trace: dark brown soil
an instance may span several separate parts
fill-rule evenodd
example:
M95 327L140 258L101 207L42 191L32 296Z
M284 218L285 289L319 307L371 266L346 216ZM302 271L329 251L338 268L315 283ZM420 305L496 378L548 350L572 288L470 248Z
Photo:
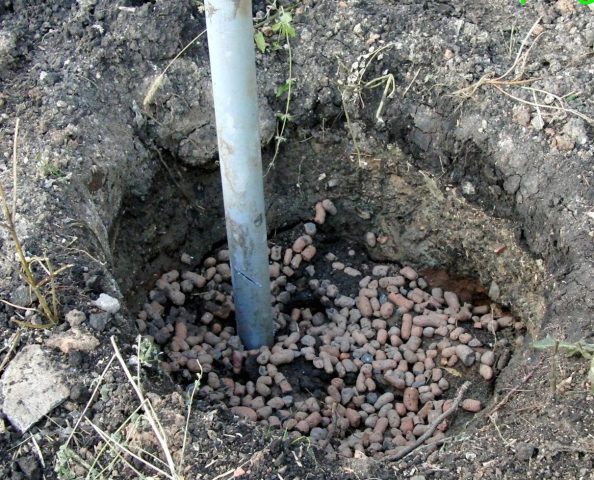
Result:
M189 423L184 478L229 478L241 467L251 479L379 478L456 479L592 478L594 447L591 430L594 398L587 377L589 361L532 349L533 340L549 335L563 340L593 342L594 294L594 149L592 145L594 108L594 23L591 9L574 0L529 0L525 2L360 1L328 2L303 0L292 10L297 37L292 40L296 84L286 142L265 181L271 242L313 216L312 204L331 197L340 211L329 227L328 248L345 251L352 247L362 259L413 265L431 281L480 301L495 301L525 323L528 330L496 382L484 412L472 418L459 416L441 449L420 448L401 461L389 463L370 458L331 460L307 444L235 418L219 404L196 400ZM61 469L57 454L83 410L112 351L109 339L114 334L125 358L135 354L136 315L158 275L180 265L181 253L192 255L196 264L226 241L219 183L206 40L201 39L175 64L153 102L143 111L143 97L160 70L205 27L198 1L70 1L0 0L0 168L9 197L12 191L11 158L15 120L20 117L17 229L29 255L48 253L55 265L74 264L60 279L61 310L94 311L90 303L102 292L121 298L125 306L101 332L90 330L102 343L92 353L48 353L66 372L72 388L71 398L23 435L0 416L0 474L7 478L85 478L79 469ZM143 386L160 416L174 452L181 452L185 408L180 386L153 367L145 368ZM86 415L109 433L115 431L135 408L134 395L122 371L112 368ZM263 138L274 136L275 116L285 105L274 90L287 79L287 54L282 50L257 55ZM348 95L344 106L340 96L351 67L371 46L388 45L382 56L371 63L364 80L392 73L396 93L386 101L381 123L375 119L383 88ZM1 298L14 301L21 284L12 244L2 228ZM72 446L85 461L93 460L101 438L83 422ZM4 345L18 328L10 319L22 313L3 303L0 307L0 330ZM63 322L52 331L21 329L21 345L44 342L70 326ZM525 37L539 19L514 70L497 85L484 80L501 76L512 66ZM373 231L386 242L368 249L363 234ZM124 467L104 478L138 478L132 470ZM266 167L272 159L274 140L262 149ZM265 11L265 1L256 1L254 11ZM477 90L457 92L482 80ZM0 364L9 350L0 350Z

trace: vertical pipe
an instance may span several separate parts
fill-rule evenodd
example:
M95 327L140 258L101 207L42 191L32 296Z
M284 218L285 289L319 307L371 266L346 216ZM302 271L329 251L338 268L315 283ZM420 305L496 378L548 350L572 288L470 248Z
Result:
M259 124L251 0L206 0L205 5L208 41L221 172L234 295L235 312L238 333L245 347L251 349L273 344L273 327L269 277Z

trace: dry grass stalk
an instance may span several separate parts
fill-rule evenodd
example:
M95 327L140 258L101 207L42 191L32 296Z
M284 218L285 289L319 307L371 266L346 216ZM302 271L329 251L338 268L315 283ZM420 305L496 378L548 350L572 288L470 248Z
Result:
M17 150L19 126L20 121L17 117L13 143L13 178L12 209L9 205L7 196L3 187L0 182L0 204L5 221L0 226L7 230L13 242L22 271L20 273L22 277L36 297L42 313L49 322L41 325L17 320L12 320L17 324L31 328L50 328L58 324L59 314L59 304L56 291L55 280L57 275L72 267L72 265L66 265L55 271L47 255L42 258L38 257L28 258L17 233L15 221L16 215L17 191ZM32 269L33 264L37 264L43 269L47 276L41 280L37 280ZM48 302L45 292L41 289L47 284L50 286L51 306ZM4 300L0 301L17 308L23 308L14 305Z
M526 35L521 43L514 61L508 70L503 74L492 79L492 74L486 74L473 84L467 87L454 91L451 95L461 96L465 98L469 98L473 96L480 87L489 86L493 88L517 102L531 106L536 108L539 117L543 123L541 109L546 109L558 111L574 115L582 119L591 124L594 124L594 119L574 109L569 108L565 103L564 98L547 91L526 85L540 79L538 78L522 79L530 52L544 32L539 33L527 48L527 43L541 20L540 16ZM504 87L518 87L531 93L534 101L527 100L511 93ZM557 105L550 105L538 101L536 97L537 93L552 97L557 103ZM518 66L519 68L516 74L513 78L508 78L516 69Z

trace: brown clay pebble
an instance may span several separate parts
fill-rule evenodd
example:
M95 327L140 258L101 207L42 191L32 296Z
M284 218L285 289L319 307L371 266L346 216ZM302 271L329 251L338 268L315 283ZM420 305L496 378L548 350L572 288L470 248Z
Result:
M481 356L480 362L485 365L489 366L493 366L495 359L494 353L491 351L485 351Z
M458 298L458 296L453 292L452 292L447 291L443 293L443 296L446 302L452 313L457 313L460 309L460 304Z
M456 293L434 288L410 266L374 265L372 261L362 261L354 249L340 250L341 254L325 253L318 263L312 237L317 232L314 223L310 223L288 244L270 246L269 270L275 322L278 329L273 346L244 351L235 328L222 320L235 314L228 250L219 250L214 257L209 257L197 273L170 271L159 277L139 318L146 332L154 331L156 342L165 347L162 368L169 373L206 374L202 391L214 402L224 402L234 415L270 427L287 429L291 439L306 436L315 445L326 449L329 455L364 457L395 451L414 442L442 412L451 407L453 400L447 398L449 373L459 369L465 375L474 373L475 362L482 385L494 380L495 356L477 337L484 338L471 325L490 331L514 326L516 321L494 305L474 306L459 298ZM322 373L326 379L323 396L319 399L304 397L297 378L280 371L297 359L304 375ZM315 223L322 224L338 211L331 200L326 199L315 204ZM298 300L305 289L324 307L313 312ZM480 412L483 404L477 399L466 399L459 407L468 412ZM385 244L373 232L361 233L368 249ZM203 304L198 315L182 307L186 296ZM449 424L444 420L428 443L442 440ZM239 376L243 368L252 380L243 382L230 378L230 371Z
M404 309L408 311L414 307L414 302L408 299L399 293L398 294L394 293L389 293L388 299L395 305Z
M347 408L345 411L345 415L347 419L348 419L351 426L351 427L355 428L359 426L361 421L361 417L357 411L351 408Z
M402 318L402 324L400 337L404 340L408 340L410 338L412 327L412 315L408 314L405 313Z
M405 267L400 270L400 274L409 280L413 281L417 279L419 277L418 276L417 272L413 269L411 267L407 266L408 267Z
M304 261L309 262L313 259L316 254L317 251L315 246L311 245L310 245L305 248L301 254Z
M493 377L493 369L489 366L485 364L481 364L479 368L479 372L482 377L486 380L488 381L492 379Z
M306 239L302 236L296 239L292 246L292 250L297 253L301 253L305 248L307 245Z
M373 314L373 310L371 306L371 304L368 298L364 296L359 296L356 300L356 305L359 311L363 317L371 317Z
M394 311L394 307L392 303L388 302L387 302L382 305L381 306L380 311L380 315L385 319L390 319L392 316Z
M480 402L479 400L471 399L465 399L462 403L461 405L462 409L469 412L476 413L480 411L482 407Z
M413 412L417 412L419 407L419 393L417 389L408 387L404 391L403 398L403 402L407 410Z
M270 363L276 366L292 362L295 357L295 352L292 350L286 349L278 352L274 353L270 356Z
M244 406L236 406L231 408L231 413L240 417L249 419L251 421L256 422L258 417L256 411L255 411L251 408Z
M314 222L321 225L325 223L326 217L326 211L323 206L321 202L318 202L315 206L315 213Z
M331 215L335 215L337 214L337 210L333 202L329 199L326 199L322 201L322 205L325 211L329 213Z

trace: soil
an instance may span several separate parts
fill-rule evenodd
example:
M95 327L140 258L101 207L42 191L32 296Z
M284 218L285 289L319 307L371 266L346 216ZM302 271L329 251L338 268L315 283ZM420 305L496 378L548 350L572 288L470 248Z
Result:
M472 300L499 304L527 325L506 368L498 374L482 412L470 418L459 414L440 449L422 447L396 463L365 455L353 459L331 458L307 442L233 416L223 404L197 397L185 430L186 387L159 371L156 362L142 370L142 386L158 414L175 458L185 454L184 478L275 478L473 478L592 478L594 450L591 427L594 418L588 360L531 347L534 341L549 335L559 340L593 342L594 284L594 127L594 11L574 0L512 2L362 1L327 2L304 0L290 7L297 36L291 40L295 86L285 143L266 177L267 222L272 243L314 217L313 204L330 197L340 212L327 224L328 249L341 253L353 248L363 261L412 265L434 286L442 286ZM100 377L113 353L112 335L127 359L136 354L137 315L162 272L186 268L182 253L194 268L225 243L224 217L219 179L206 39L202 36L170 68L159 91L143 105L152 82L181 49L206 27L199 1L125 0L46 1L0 0L0 168L8 198L12 197L12 149L16 118L20 118L16 230L29 256L48 254L54 265L74 265L58 279L61 311L81 310L90 319L81 326L101 341L90 353L46 351L70 379L71 397L23 435L0 416L0 473L6 478L85 478L85 468L58 455L88 402L84 416L111 434L137 407L133 391L122 370L114 366ZM283 49L257 54L264 167L268 168L274 153L275 113L283 110L285 99L274 94L288 76L288 53ZM24 317L24 311L3 303L0 307L1 363L13 357L8 348L13 334L20 330L20 345L39 343L71 327L62 320L52 331L19 327L11 320ZM1 297L13 303L28 304L11 240L2 228ZM101 439L85 420L76 430L69 447L87 464L96 459ZM121 300L123 308L98 330L93 301L103 292ZM356 86L392 74L395 88L376 119L384 87L358 90ZM128 441L157 450L147 426L141 424ZM103 478L139 478L130 467L121 464ZM369 248L365 233L373 231L381 242ZM262 19L267 2L256 1L254 14ZM383 47L381 55L371 58L368 49ZM99 378L100 393L90 398Z

